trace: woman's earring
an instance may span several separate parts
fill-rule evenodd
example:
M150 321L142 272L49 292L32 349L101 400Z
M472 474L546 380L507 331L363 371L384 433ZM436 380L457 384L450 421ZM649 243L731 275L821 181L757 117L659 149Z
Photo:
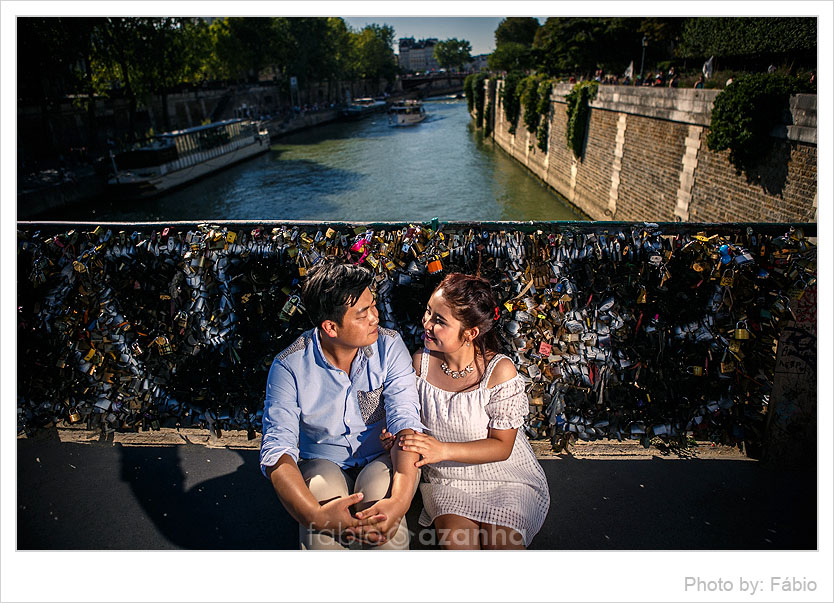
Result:
M467 346L471 346L471 342L467 342L466 344Z

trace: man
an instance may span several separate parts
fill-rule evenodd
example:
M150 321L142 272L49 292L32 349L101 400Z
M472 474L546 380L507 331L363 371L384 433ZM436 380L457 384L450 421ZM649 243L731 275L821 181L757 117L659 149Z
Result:
M390 454L384 451L379 435L383 428L399 437L422 430L414 372L410 355L398 332L378 327L378 314L371 288L372 274L365 268L323 259L310 270L302 290L302 303L315 326L275 357L267 380L260 461L262 471L271 481L282 504L300 524L301 549L346 549L364 545L382 549L408 549L409 537L404 518L420 478L415 463L420 457L393 446Z

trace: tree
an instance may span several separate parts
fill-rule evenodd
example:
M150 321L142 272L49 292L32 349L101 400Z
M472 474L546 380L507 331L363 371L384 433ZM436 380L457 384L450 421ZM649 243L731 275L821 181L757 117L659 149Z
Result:
M531 47L517 42L505 42L496 48L487 58L487 65L490 70L495 71L508 71L518 70L525 71L533 67L533 53Z
M471 61L471 44L466 40L459 40L455 37L444 41L440 41L435 45L433 53L435 58L442 67L449 69L455 67L462 70L464 64Z
M610 70L621 71L627 62L628 49L640 49L641 35L638 31L640 20L636 18L570 18L552 17L547 19L544 25L537 31L533 47L537 68L551 75L560 75L580 73L590 73L599 68Z
M529 47L533 44L535 37L540 25L537 19L532 17L509 17L502 20L499 24L494 33L496 48L508 43L514 43L523 45Z
M706 18L689 18L683 25L678 53L682 57L702 58L711 56L735 59L735 62L760 62L766 64L779 58L798 60L806 65L816 65L817 33L816 17L722 17Z
M396 77L397 69L393 48L394 30L391 26L385 25L369 24L353 36L354 60L354 72L358 78L375 80L378 84L381 79L391 81Z

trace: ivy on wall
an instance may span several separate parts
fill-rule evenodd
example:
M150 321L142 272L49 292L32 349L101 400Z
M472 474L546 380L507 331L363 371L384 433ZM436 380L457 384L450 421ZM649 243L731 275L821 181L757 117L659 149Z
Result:
M492 120L491 116L493 110L492 103L487 102L485 110L484 127L484 136L490 136L492 132ZM494 97L496 85L496 78L490 78L487 83L487 89L486 94L488 99Z
M567 127L566 131L568 148L570 148L577 159L581 157L586 135L588 115L590 111L589 102L595 98L599 87L598 82L591 81L577 83L565 97L567 104Z
M537 146L542 152L547 152L549 128L550 99L552 88L552 79L545 79L539 82L538 93L538 99L536 107L536 111L541 119L539 123L537 134Z
M729 159L739 175L743 170L749 174L762 163L772 149L773 140L770 134L773 127L781 123L783 112L787 110L790 95L808 91L807 83L797 78L779 74L758 73L739 76L716 97L711 114L710 130L706 139L708 148L712 151L721 151L729 149Z
M516 131L520 111L519 86L523 78L521 72L510 72L504 79L504 85L501 92L501 99L504 110L505 119L509 122L509 134L514 135Z
M484 84L488 77L487 73L478 73L473 81L474 102L476 113L476 128L482 128L484 121L485 95L485 88Z

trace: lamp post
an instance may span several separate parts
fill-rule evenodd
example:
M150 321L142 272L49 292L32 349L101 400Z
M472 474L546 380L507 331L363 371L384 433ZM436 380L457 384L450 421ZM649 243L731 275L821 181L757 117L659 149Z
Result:
M647 40L646 36L643 36L642 41L642 56L641 60L640 77L642 83L643 79L644 65L645 54L647 45Z

